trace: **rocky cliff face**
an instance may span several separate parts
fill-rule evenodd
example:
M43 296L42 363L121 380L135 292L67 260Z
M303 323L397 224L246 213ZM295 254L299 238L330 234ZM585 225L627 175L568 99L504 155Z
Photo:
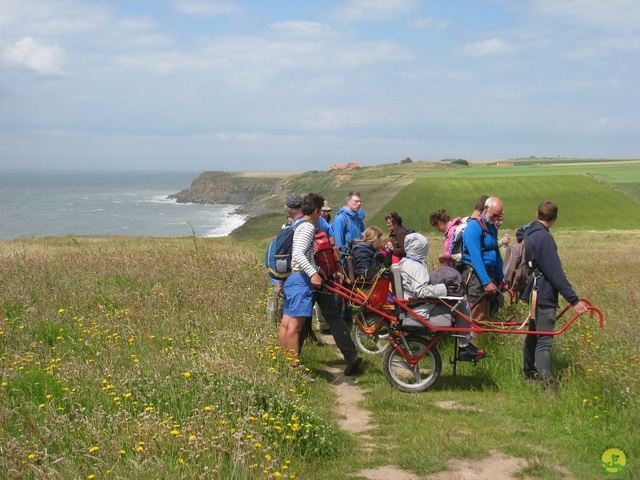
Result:
M193 181L190 188L169 196L180 203L219 204L229 204L244 205L261 196L281 193L282 188L278 187L279 177L272 177L246 176L241 173L219 172L204 172Z

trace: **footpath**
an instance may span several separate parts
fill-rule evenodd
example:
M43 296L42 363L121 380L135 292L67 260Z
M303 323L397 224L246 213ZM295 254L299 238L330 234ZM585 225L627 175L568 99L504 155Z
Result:
M457 460L450 462L448 470L427 476L419 476L402 469L396 465L391 465L362 470L350 476L370 480L525 480L530 477L515 476L517 472L526 466L526 460L509 456L497 451L491 451L489 456L482 459L473 461ZM359 406L364 398L364 391L358 386L357 377L343 375L344 365L340 364L336 366L329 365L324 368L333 378L331 385L337 396L337 404L335 411L339 415L338 422L342 429L355 437L359 444L362 455L372 451L376 447L372 442L372 438L368 432L374 428L370 412ZM455 402L441 402L436 405L444 409L462 409L469 408ZM322 340L329 346L335 346L332 335L322 335Z

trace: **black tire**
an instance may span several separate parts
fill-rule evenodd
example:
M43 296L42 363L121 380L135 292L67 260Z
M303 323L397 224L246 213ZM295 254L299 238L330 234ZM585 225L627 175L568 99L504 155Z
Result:
M351 332L352 339L357 349L361 353L371 355L382 355L388 344L389 330L386 321L377 332L372 336L366 333L359 324L359 320L366 325L371 327L375 326L381 317L371 312L362 311L357 313L358 319L354 319L354 325Z
M410 368L403 357L396 349L389 345L384 351L382 367L385 376L390 383L401 391L411 393L424 391L431 387L439 377L442 366L440 355L435 344L414 367ZM425 350L432 340L418 335L408 335L405 339L413 355L419 354ZM403 346L403 339L399 338L398 343Z

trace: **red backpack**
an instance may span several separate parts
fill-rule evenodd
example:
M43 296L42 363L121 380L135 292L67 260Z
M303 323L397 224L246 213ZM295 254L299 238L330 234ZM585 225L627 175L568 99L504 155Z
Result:
M332 279L335 273L337 273L340 269L339 263L336 257L334 247L330 242L330 241L325 231L318 231L315 235L315 246L314 261L324 273L326 279Z

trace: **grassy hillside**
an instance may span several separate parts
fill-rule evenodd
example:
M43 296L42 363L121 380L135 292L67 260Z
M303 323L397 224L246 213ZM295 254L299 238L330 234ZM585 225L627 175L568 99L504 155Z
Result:
M486 164L473 164L467 167L454 166L446 163L418 162L407 164L390 164L359 168L350 171L308 172L287 178L284 188L289 191L322 193L330 202L336 212L350 190L359 190L363 196L363 207L367 214L366 224L384 227L384 215L396 209L403 217L407 226L424 232L429 230L428 217L434 209L445 208L454 215L469 215L477 197L485 194L498 196L505 201L506 219L503 229L514 229L532 219L540 200L551 199L560 205L560 216L555 228L592 230L637 229L640 224L640 161L584 161L572 160L568 163L534 165L524 161L511 167L497 167ZM281 214L271 214L253 218L231 235L234 239L266 242L284 221L284 208ZM283 204L283 199L278 197L277 201Z
M384 214L390 210L397 210L403 217L405 225L421 231L429 230L428 217L433 210L444 208L452 214L464 216L470 214L476 199L482 195L495 195L500 197L505 205L505 220L502 229L515 229L534 218L537 207L541 200L550 199L560 205L559 218L553 229L591 230L640 229L640 205L619 191L613 190L608 186L589 177L577 175L549 176L472 176L452 178L420 178L397 194L386 206L385 210L370 217L369 224L384 225Z

